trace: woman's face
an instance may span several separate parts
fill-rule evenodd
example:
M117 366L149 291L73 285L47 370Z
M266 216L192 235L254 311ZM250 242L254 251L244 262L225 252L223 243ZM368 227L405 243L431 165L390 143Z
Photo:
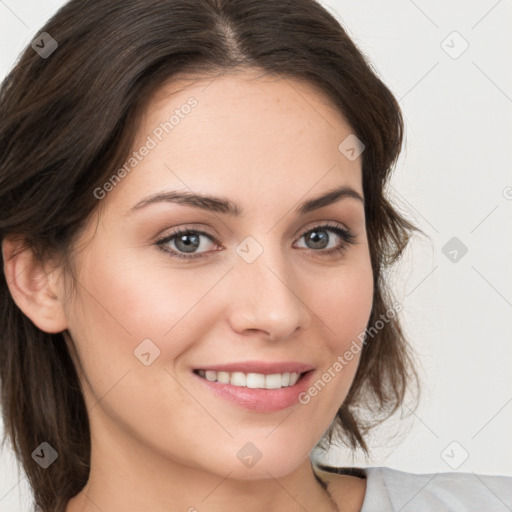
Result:
M367 325L372 306L373 282L365 223L362 182L361 158L354 158L351 127L319 93L295 80L245 74L220 76L216 79L167 85L151 101L133 149L137 153L116 180L96 192L103 207L92 216L78 243L75 258L79 286L74 300L63 304L69 328L83 372L82 384L90 419L94 459L113 464L136 460L153 472L156 463L179 465L240 479L255 479L286 475L303 462L330 424L347 393L358 365L359 352L349 362L343 356ZM311 202L342 186L352 193ZM165 194L184 194L188 199L163 200ZM338 229L350 231L354 238L350 242ZM295 385L293 372L304 373ZM171 238L177 228L186 233ZM160 200L146 201L160 193Z

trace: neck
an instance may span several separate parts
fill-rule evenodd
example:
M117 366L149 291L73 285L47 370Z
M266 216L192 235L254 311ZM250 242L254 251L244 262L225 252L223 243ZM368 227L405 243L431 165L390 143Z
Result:
M137 444L126 436L103 436L99 440L91 430L92 447L91 452L91 468L88 482L84 489L69 502L66 512L95 512L102 510L113 512L124 512L128 510L150 510L154 512L198 512L206 509L210 512L226 512L243 510L247 512L270 512L286 510L290 512L309 510L320 512L337 512L337 507L330 495L325 484L314 472L309 456L290 473L278 478L272 475L272 468L266 468L264 477L252 480L233 479L229 470L224 475L208 471L197 463L193 465L188 461L177 461L153 450L147 445Z

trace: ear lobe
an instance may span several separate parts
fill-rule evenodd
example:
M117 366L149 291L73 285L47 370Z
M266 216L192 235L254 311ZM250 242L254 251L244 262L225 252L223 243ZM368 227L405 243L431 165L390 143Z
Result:
M14 301L27 317L41 330L50 333L57 333L65 330L68 326L62 302L63 298L62 290L58 286L54 274L59 269L49 272L44 264L37 260L31 248L23 248L23 241L7 237L2 242L2 252L4 264L4 272L9 289Z

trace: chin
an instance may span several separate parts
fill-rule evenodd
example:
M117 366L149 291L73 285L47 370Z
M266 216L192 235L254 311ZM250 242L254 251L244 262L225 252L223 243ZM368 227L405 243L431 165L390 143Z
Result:
M232 471L229 475L229 478L233 480L244 481L253 481L272 478L281 478L293 472L301 463L291 464L289 460L284 463L281 457L280 460L267 460L265 463L261 460L252 467L249 468L240 463L240 467L231 468L230 470L227 466L225 475Z
M250 480L267 479L272 477L279 478L284 477L293 472L307 459L309 460L310 448L305 441L303 446L297 446L297 440L291 442L290 436L287 441L281 438L270 440L273 434L268 439L255 440L254 443L249 442L240 447L235 449L235 461L230 456L226 466L226 474L232 471L230 478L238 480Z

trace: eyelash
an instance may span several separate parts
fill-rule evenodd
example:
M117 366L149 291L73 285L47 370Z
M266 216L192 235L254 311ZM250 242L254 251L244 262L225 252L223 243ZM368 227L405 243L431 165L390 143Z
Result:
M326 250L320 250L308 249L315 253L321 253L322 256L329 256L338 253L342 253L347 250L350 245L354 245L356 236L348 230L336 224L331 224L327 223L309 229L302 234L298 239L311 232L321 230L332 231L342 239L341 244L336 247ZM182 235L192 233L206 236L216 244L219 244L218 240L209 233L195 229L177 228L169 235L156 241L155 244L158 248L170 256L189 260L204 257L211 251L187 255L169 248L165 244Z

